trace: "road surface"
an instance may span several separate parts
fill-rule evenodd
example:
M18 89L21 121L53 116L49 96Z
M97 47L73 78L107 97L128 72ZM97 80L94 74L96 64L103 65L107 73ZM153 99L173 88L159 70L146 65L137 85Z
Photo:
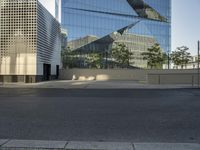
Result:
M15 139L48 140L61 140L84 141L105 141L138 142L151 142L200 143L200 90L196 89L111 89L67 89L19 89L21 88L12 89L0 88L0 139Z

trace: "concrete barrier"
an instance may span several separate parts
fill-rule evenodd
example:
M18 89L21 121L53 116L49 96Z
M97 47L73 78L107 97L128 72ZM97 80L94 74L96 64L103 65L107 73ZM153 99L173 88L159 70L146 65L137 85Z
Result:
M95 80L99 81L114 80L133 80L142 81L146 81L147 77L147 71L145 70L139 70L121 69L68 69L66 70L60 70L60 79L69 80Z
M198 74L194 73L175 73L161 74L163 73L158 74L154 74L150 73L152 74L148 74L148 83L151 84L188 84L192 85L192 86L197 84L198 78Z
M63 80L91 80L103 81L110 80L119 80L138 81L143 81L152 84L197 84L198 77L197 70L198 69L178 70L161 70L135 69L62 69L64 70L60 70L60 79Z

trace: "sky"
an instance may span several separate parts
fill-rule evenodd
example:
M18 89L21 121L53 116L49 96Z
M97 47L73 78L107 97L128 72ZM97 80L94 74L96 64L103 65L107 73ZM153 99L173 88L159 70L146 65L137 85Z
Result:
M194 55L196 54L197 56L197 41L200 40L200 0L172 0L172 49L173 51L176 47L184 45L190 48L190 52Z
M178 47L182 46L186 46L189 47L190 51L193 54L191 55L196 55L197 53L197 41L200 40L200 0L172 0L172 50L174 50ZM54 0L39 0L54 16L54 6L55 8Z

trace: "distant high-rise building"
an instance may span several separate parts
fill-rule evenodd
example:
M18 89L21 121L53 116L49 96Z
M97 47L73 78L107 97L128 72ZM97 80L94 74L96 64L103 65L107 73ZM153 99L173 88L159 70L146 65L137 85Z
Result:
M38 0L1 0L0 3L0 82L4 81L9 82L34 82L56 78L58 74L60 62L61 40L61 34L60 25L58 21L46 10Z
M61 0L55 0L55 16L58 21L61 21Z
M109 46L116 40L109 36L116 32L120 33L122 36L125 34L137 35L140 36L141 41L147 41L147 43L143 42L144 49L137 49L140 51L145 51L146 46L147 48L150 40L145 40L149 37L153 38L155 42L159 43L161 47L166 53L170 52L171 48L171 0L59 0L61 1L60 5L61 9L56 9L61 11L61 27L68 30L68 41L75 41L91 35L98 37L97 41L92 41L84 46L73 49L81 52L82 54L87 52L96 50L104 52L111 50L112 46ZM135 38L132 38L132 43L136 43ZM140 41L137 42L140 44ZM123 42L127 43L126 41Z

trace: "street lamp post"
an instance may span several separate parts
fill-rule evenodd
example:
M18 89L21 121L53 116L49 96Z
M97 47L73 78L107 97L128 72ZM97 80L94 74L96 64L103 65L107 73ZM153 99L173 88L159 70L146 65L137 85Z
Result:
M200 88L200 41L198 41L198 54L197 58L198 66L198 88Z
M168 69L170 69L170 52L168 50Z

